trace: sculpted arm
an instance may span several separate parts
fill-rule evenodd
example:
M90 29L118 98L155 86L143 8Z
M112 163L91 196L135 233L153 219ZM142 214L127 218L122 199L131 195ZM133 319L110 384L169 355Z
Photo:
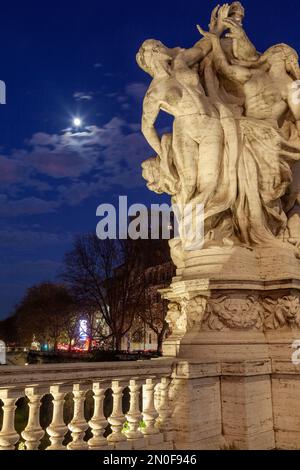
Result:
M292 84L289 90L289 91L287 99L288 104L291 111L296 121L296 125L298 130L299 136L300 134L300 101L298 96L297 95L297 88L296 91Z
M149 144L155 151L160 156L162 152L161 147L161 141L159 136L155 128L155 123L159 114L160 110L160 104L158 98L150 92L148 92L145 97L143 106L142 127L142 132Z
M218 5L213 9L209 26L209 31L217 36L221 36L225 29L225 25L223 24L223 20L227 18L229 13L230 7L227 3L221 7ZM206 48L207 50L205 57L211 50L211 41L210 41L204 37L194 45L194 48Z
M206 37L211 39L215 66L218 71L231 80L244 84L250 79L252 75L251 71L247 68L236 65L231 65L228 61L224 52L221 45L220 38L214 34L208 33L203 30L198 26L199 32Z
M191 67L206 57L212 49L211 41L204 39L197 42L192 48L184 50L185 49L181 50L175 59L174 63L175 67L181 60L188 66Z

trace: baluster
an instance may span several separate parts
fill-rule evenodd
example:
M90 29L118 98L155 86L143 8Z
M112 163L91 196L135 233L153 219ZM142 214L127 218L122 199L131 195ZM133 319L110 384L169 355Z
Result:
M14 425L15 418L16 402L23 394L20 390L12 389L5 390L0 390L0 399L3 403L3 423L2 428L0 434L0 451L11 450L15 450L15 446L18 442L20 437L17 433L15 429L15 423Z
M104 402L106 389L108 388L108 384L98 383L93 383L94 401L94 411L93 418L90 420L89 425L91 427L93 436L88 442L89 448L92 450L104 450L108 448L108 444L107 439L103 436L105 432L108 422L105 417L103 411Z
M72 442L67 446L68 450L88 450L88 444L84 440L85 434L89 426L85 419L84 414L84 407L85 399L88 388L86 384L75 384L73 388L74 402L74 416L71 422L68 427L72 434Z
M148 445L153 445L158 444L163 441L163 437L160 433L156 425L156 420L158 416L154 403L155 383L153 379L147 379L145 384L143 386L143 419L145 424L145 428L141 429L148 442Z
M116 449L129 449L131 444L127 441L126 436L122 431L126 419L123 413L122 408L122 404L123 390L125 387L121 385L119 381L112 381L113 403L113 410L111 415L108 419L109 424L111 425L112 433L108 437L108 442Z
M142 420L142 415L140 411L139 402L140 391L141 385L137 380L131 380L129 385L130 395L130 408L128 413L126 417L129 427L129 429L126 433L127 438L132 445L132 449L143 449L145 446L145 441L144 436L140 430L139 427Z
M64 421L63 417L64 405L65 397L70 389L63 385L56 385L50 387L50 392L53 397L53 416L52 421L50 425L47 429L47 433L50 437L51 445L47 449L47 451L58 450L66 450L66 448L63 444L64 439L68 429Z
M25 389L25 393L29 400L28 407L29 405L29 416L28 423L25 429L22 433L22 436L25 441L26 449L31 451L38 450L41 439L45 436L45 431L41 428L40 423L40 414L41 400L43 396L47 393L47 388L36 386Z
M161 382L158 385L159 390L160 394L159 406L158 410L159 416L157 422L158 429L163 433L165 442L169 442L173 440L173 431L172 424L171 420L172 412L171 408L169 404L169 390L170 380L166 378L162 378Z

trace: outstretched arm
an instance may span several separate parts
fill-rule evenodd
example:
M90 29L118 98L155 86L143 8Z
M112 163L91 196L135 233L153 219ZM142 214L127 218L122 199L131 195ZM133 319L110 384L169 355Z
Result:
M226 27L222 21L227 18L230 10L230 5L226 3L222 6L218 5L213 9L209 26L209 31L217 36L221 36L224 31L225 31ZM198 48L202 48L205 52L204 57L210 52L212 47L211 45L211 41L205 38L203 38L195 44L193 48L194 49ZM204 58L200 57L200 60Z
M251 71L247 68L236 65L231 65L228 61L224 52L221 45L220 38L216 35L212 33L205 32L199 25L198 29L203 36L211 40L213 51L214 58L214 62L216 69L226 77L236 82L241 83L245 83L250 79L252 75Z
M212 49L211 41L204 39L196 44L196 45L189 49L182 49L174 59L174 65L175 67L181 63L183 63L189 67L192 67L206 57Z
M162 155L161 141L159 136L155 128L155 123L159 114L160 110L160 104L158 100L149 92L145 96L143 107L142 128L142 132L149 144L155 151L158 155Z

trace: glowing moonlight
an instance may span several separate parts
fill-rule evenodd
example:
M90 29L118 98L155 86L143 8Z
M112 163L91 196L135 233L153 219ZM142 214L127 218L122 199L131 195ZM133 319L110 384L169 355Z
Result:
M79 118L77 117L73 119L73 125L76 127L81 127L82 125L82 120Z

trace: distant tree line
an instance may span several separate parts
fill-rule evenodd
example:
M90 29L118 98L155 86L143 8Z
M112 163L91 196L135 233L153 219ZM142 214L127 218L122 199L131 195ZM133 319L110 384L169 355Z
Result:
M163 340L168 328L165 318L167 313L167 302L158 295L156 284L147 275L150 269L160 265L171 264L167 240L100 240L92 233L75 238L72 249L65 256L62 271L59 276L60 283L46 282L29 288L11 316L0 323L0 338L9 343L24 346L30 346L34 338L39 344L51 344L55 351L60 343L67 344L69 350L80 341L80 321L84 318L89 348L95 343L108 341L114 351L120 351L123 337L130 332L141 332L141 325L147 325L157 337L158 352L161 353ZM171 282L171 275L158 286L165 287Z

